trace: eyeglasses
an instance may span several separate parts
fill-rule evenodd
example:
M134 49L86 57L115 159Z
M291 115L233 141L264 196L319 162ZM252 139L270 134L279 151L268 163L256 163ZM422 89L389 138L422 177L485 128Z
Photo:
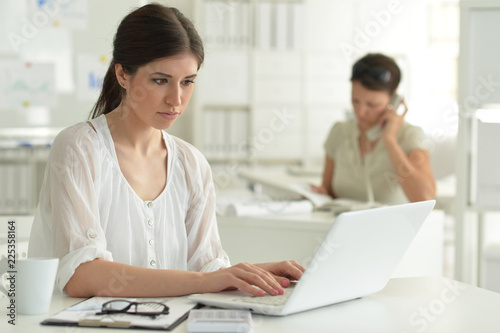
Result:
M379 82L384 83L388 83L391 79L391 72L385 68L373 66L369 66L363 62L359 61L353 66L352 75L352 79L359 79L363 77L363 76L367 76Z
M114 300L103 303L102 307L101 312L96 313L97 315L116 314L122 313L125 314L138 315L154 317L160 315L169 313L169 307L163 303L155 302L134 302L126 300Z

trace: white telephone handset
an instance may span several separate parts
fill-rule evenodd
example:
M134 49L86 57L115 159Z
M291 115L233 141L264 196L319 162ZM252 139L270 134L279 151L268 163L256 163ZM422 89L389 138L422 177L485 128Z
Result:
M366 130L366 135L369 141L374 141L380 138L381 138L383 130L383 126L377 125L367 131ZM403 97L397 94L394 94L391 99L389 103L387 108L391 107L397 112L400 105L401 105Z

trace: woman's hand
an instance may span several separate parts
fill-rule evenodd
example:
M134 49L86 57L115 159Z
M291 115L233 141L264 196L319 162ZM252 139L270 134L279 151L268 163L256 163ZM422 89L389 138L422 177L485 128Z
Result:
M271 295L283 294L284 292L282 288L275 278L274 275L264 269L252 264L244 263L239 263L239 264L213 272L206 273L202 273L202 280L200 285L200 289L202 293L218 292L223 290L240 289L256 296L263 296L266 292Z
M380 119L380 124L383 124L383 136L384 140L396 139L396 136L407 112L408 108L403 98L402 102L400 103L404 106L405 110L401 115L397 114L396 110L391 106L385 111Z
M304 267L293 260L289 261L274 262L255 264L255 266L262 268L273 275L274 279L279 282L281 286L286 287L290 286L290 280L299 280L305 270Z
M241 263L231 267L208 273L202 273L202 280L199 288L202 293L217 292L224 290L235 289L240 289L256 296L262 296L266 293L273 295L278 295L284 293L283 287L287 287L291 284L289 278L299 279L305 269L294 261L284 261L283 262L256 264Z
M324 194L328 195L328 192L325 186L318 186L311 184L310 186L312 191L316 193Z

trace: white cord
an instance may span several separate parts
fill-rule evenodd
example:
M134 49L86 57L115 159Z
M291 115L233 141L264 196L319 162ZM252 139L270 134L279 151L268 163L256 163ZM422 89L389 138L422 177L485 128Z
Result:
M365 178L366 186L368 201L369 204L373 204L375 202L374 199L374 194L370 176L369 175L368 164L369 157L371 156L371 152L369 153L365 153L364 164Z

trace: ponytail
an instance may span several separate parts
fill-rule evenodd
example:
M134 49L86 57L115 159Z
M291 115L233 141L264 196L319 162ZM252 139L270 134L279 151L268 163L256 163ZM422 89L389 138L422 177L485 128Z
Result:
M107 114L116 108L120 104L124 90L118 83L115 72L115 64L112 60L105 75L103 82L102 90L98 99L91 111L90 118L93 119L103 114Z

